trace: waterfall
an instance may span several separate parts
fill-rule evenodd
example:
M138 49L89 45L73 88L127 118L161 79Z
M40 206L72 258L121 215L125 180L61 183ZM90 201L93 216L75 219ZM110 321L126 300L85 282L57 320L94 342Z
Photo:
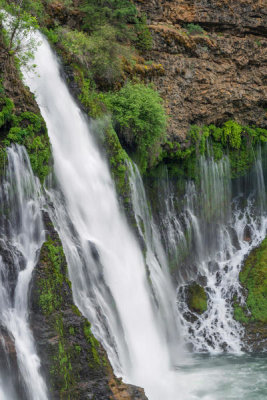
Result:
M15 145L7 149L7 157L8 161L5 174L0 191L1 222L0 227L0 246L1 250L0 263L0 329L1 350L6 356L1 358L0 369L0 398L6 400L24 399L37 400L44 400L48 399L45 383L40 373L40 361L36 352L34 341L29 325L28 295L31 276L38 259L38 254L44 239L44 233L40 205L40 188L38 179L34 177L25 148ZM15 382L15 372L9 354L6 350L13 347L16 355L19 372L18 383Z
M168 272L160 249L154 254L152 239L147 246L148 254L145 262L139 243L127 224L126 219L120 209L112 179L106 162L103 157L90 132L87 120L71 96L66 85L61 76L59 63L46 41L40 34L36 33L36 40L41 43L35 55L36 74L24 72L25 80L32 92L36 93L36 99L46 122L53 152L55 177L47 186L47 195L50 203L49 212L62 241L68 264L69 277L72 283L73 295L75 303L92 324L93 333L100 339L107 351L115 371L127 381L144 387L149 398L153 400L163 399L174 400L178 389L170 381L177 382L177 376L171 371L172 363L169 348L169 327L175 325L175 295L168 276ZM162 311L166 311L170 304L170 308L163 318ZM146 262L150 271L148 276ZM147 230L145 234L152 235ZM164 291L167 295L164 301Z
M166 320L163 326L168 344L168 349L174 365L175 365L181 356L182 349L179 345L180 327L175 298L175 291L170 278L167 258L160 240L160 235L151 214L142 179L136 165L129 162L128 167L130 174L130 182L132 199L132 203L139 234L142 238L145 245L145 257L147 272L149 277L152 290L157 306L157 311L159 320Z
M248 253L264 239L267 227L265 193L261 154L260 148L255 157L255 164L245 181L241 179L232 183L234 187L239 188L233 197L232 191L229 159L226 155L221 161L215 162L212 157L200 157L198 167L200 179L198 186L192 182L187 182L182 209L175 209L173 200L175 196L174 185L169 184L165 186L164 199L165 205L160 217L164 222L163 227L163 235L165 243L167 249L174 249L176 245L179 249L183 243L185 255L183 269L177 259L178 277L178 305L180 312L185 340L192 345L196 351L208 351L209 353L228 352L241 353L242 347L243 327L234 320L232 305L234 296L244 301L243 295L240 289L238 277L244 259ZM187 305L186 292L186 285L194 279L206 288L208 299L208 310L201 315L191 311ZM172 250L170 257L176 256Z
M47 206L52 220L60 236L68 264L68 271L72 286L74 301L83 314L92 324L92 331L105 347L115 372L127 382L142 386L150 400L199 399L222 399L221 393L213 397L209 395L215 391L221 379L221 373L204 382L202 372L193 368L188 372L191 360L185 357L181 349L180 330L188 343L198 352L220 353L226 350L235 353L242 353L242 327L233 319L232 301L234 295L243 300L238 281L238 275L244 258L266 235L265 189L260 149L257 153L251 177L249 197L243 180L234 183L239 189L237 195L231 184L229 159L226 155L221 161L215 162L212 157L200 157L199 162L200 182L187 182L184 198L178 201L174 183L164 180L164 206L159 215L152 216L140 174L134 164L129 164L130 182L133 210L135 215L139 239L134 234L120 208L108 166L91 132L86 118L72 97L61 75L60 66L55 55L42 35L35 33L37 41L41 43L35 55L36 73L24 71L25 81L35 95L48 129L54 160L54 172L46 183ZM206 289L208 296L208 310L200 316L188 309L185 296L185 286L193 280L200 282ZM168 263L173 258L178 270L176 278L178 283L177 292L173 287L169 274ZM0 395L7 390L0 378Z

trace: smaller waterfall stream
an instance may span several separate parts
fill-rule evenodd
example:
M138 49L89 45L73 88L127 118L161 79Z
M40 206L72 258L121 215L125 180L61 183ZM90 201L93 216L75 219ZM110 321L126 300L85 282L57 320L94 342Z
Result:
M128 167L130 174L130 182L132 199L132 203L139 233L143 240L147 272L150 282L157 307L156 313L158 313L159 324L164 330L170 356L173 365L177 364L181 358L182 352L181 340L179 340L181 331L179 322L179 318L176 306L175 297L175 291L170 278L167 258L160 239L160 235L152 217L141 176L137 167L135 164L129 163ZM167 321L163 325L161 321Z
M248 189L237 182L238 192L232 201L231 178L229 160L227 156L217 163L210 157L206 158L201 157L199 161L200 181L198 189L194 182L187 182L183 205L179 215L175 206L175 196L172 185L166 179L165 190L164 209L160 216L161 225L165 244L171 258L175 259L177 263L185 264L178 272L179 279L178 302L185 337L187 342L191 343L196 351L200 352L205 351L212 353L229 352L240 353L242 348L242 339L243 329L239 323L234 320L232 305L234 295L242 300L238 277L243 261L247 254L265 238L267 225L266 211L266 197L260 148L256 155L255 165L248 179ZM205 286L208 296L208 310L200 316L188 308L185 284L195 279ZM181 249L185 257L183 261L177 257L176 248Z
M40 188L38 180L33 175L27 153L23 147L13 146L7 149L8 164L5 178L0 191L1 222L0 229L0 246L1 250L0 263L0 325L8 333L0 336L3 349L11 344L5 341L14 341L20 375L19 381L22 381L22 387L16 395L14 386L15 373L12 369L12 365L9 361L9 355L5 354L7 358L0 372L0 398L4 400L23 399L25 394L27 400L47 400L46 385L40 373L40 361L37 355L34 342L28 321L28 291L33 269L37 263L39 250L44 240L44 233L40 205Z

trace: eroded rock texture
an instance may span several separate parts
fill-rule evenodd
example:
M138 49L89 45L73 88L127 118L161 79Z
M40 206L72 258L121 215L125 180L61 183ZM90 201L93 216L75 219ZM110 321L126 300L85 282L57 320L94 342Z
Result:
M218 125L230 119L234 119L243 125L250 124L267 128L267 4L266 0L219 0L215 1L203 0L175 0L171 1L157 0L135 0L139 9L147 14L154 41L153 48L149 56L152 60L163 65L164 72L163 76L155 76L151 78L163 97L170 117L169 134L183 138L190 124L207 124L214 123ZM201 26L205 32L191 32L188 23Z

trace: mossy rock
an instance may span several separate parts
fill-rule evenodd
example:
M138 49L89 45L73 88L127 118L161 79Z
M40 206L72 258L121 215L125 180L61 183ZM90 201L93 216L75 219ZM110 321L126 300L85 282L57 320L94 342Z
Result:
M251 252L247 258L239 275L240 283L246 291L246 305L242 307L239 303L234 303L234 316L236 320L245 323L254 323L267 324L267 238L265 238L261 244Z
M188 293L187 298L188 306L190 310L199 314L203 314L207 309L207 302L208 300L207 295L204 288L195 282L190 285L187 287Z

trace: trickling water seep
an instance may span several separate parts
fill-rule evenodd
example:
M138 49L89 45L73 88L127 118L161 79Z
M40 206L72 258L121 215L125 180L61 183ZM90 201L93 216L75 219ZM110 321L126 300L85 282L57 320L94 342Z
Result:
M40 205L40 188L38 180L33 175L27 153L24 147L13 146L7 149L7 156L8 160L6 174L0 190L0 206L1 210L0 233L0 247L1 251L0 262L0 347L1 354L0 361L0 398L6 400L15 399L47 400L47 396L45 383L40 373L40 361L37 355L33 337L29 326L28 293L32 272L37 262L39 250L44 240L44 235Z

